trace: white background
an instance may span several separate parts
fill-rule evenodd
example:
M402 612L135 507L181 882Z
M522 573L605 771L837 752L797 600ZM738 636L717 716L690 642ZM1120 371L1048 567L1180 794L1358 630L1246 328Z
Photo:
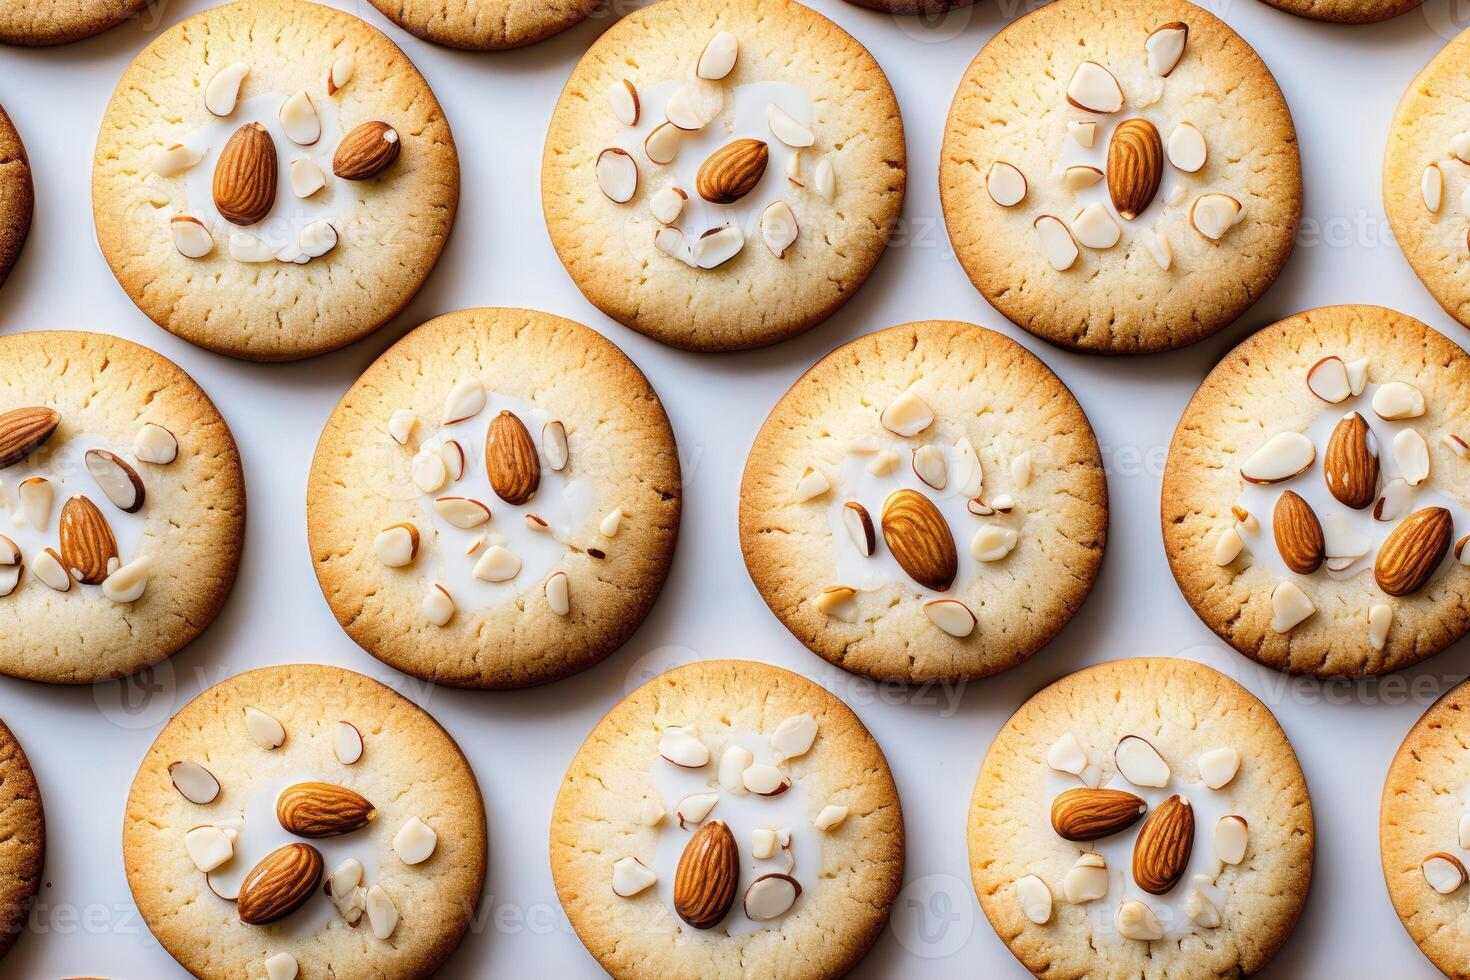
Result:
M99 255L91 222L89 179L94 139L107 98L128 61L167 25L208 6L206 0L179 0L89 41L53 49L0 48L0 98L27 142L38 195L31 239L0 297L0 333L73 327L122 335L157 349L187 369L215 400L239 440L250 495L247 539L238 584L218 620L198 641L140 680L71 689L0 679L0 712L26 746L44 791L49 839L44 886L29 928L2 966L5 976L169 977L183 974L140 923L125 882L119 844L124 798L140 758L168 715L204 688L250 667L307 660L345 666L381 679L429 709L466 749L484 790L492 841L480 920L442 974L592 976L599 972L560 914L545 855L550 812L563 769L589 729L626 692L668 664L705 658L748 657L789 667L830 687L858 712L887 752L903 798L908 844L905 889L860 976L1024 976L981 915L969 882L964 835L969 794L984 751L1004 719L1033 691L1089 663L1142 654L1203 659L1239 679L1274 710L1301 756L1317 813L1317 863L1305 916L1265 976L1431 976L1434 972L1403 932L1384 893L1377 848L1378 799L1385 770L1401 738L1430 702L1466 673L1466 643L1390 679L1325 685L1267 671L1220 645L1181 599L1163 558L1158 521L1159 476L1174 423L1199 380L1229 348L1260 326L1312 306L1348 302L1382 303L1421 318L1463 345L1467 333L1434 305L1388 237L1380 195L1380 158L1393 107L1415 74L1470 17L1440 0L1381 25L1333 26L1295 18L1253 0L1215 0L1211 7L1255 46L1283 86L1299 131L1307 189L1302 237L1280 281L1232 327L1180 353L1108 359L1062 352L1010 325L976 294L951 255L939 208L936 176L943 123L960 75L981 44L1023 11L1022 0L987 0L931 23L876 14L836 0L811 0L871 48L895 85L908 132L909 191L898 239L855 298L826 324L775 348L742 354L694 355L665 348L610 321L583 300L556 259L545 231L536 188L545 123L575 60L614 18L607 12L547 43L504 55L450 51L411 38L366 4L340 0L403 46L430 81L451 122L461 155L463 188L456 230L426 288L392 325L344 351L291 365L253 365L210 354L159 330L130 304ZM331 618L313 577L304 530L305 484L315 440L336 401L369 362L413 326L439 313L475 305L522 305L572 317L608 335L646 372L670 411L684 466L684 525L670 580L645 626L624 649L587 673L541 689L506 694L430 688L379 663L350 642ZM768 408L799 374L834 347L875 329L919 318L956 318L1000 329L1038 354L1072 387L1091 417L1107 462L1112 515L1107 556L1094 594L1056 641L1023 666L960 690L883 688L830 667L794 641L762 605L743 568L736 535L737 486L747 449Z

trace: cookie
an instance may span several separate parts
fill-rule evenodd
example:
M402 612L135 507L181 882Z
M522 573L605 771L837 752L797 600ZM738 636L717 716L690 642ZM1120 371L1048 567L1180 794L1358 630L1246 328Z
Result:
M520 47L546 39L582 21L597 6L598 0L450 0L441 3L428 0L371 0L376 8L406 31L437 43L463 49L500 50Z
M428 713L375 680L337 667L299 664L252 670L215 685L191 701L163 727L141 764L128 796L123 827L123 855L128 882L139 911L158 941L186 969L200 979L284 976L332 976L428 977L449 956L474 918L486 866L486 819L478 783L457 743Z
M93 211L102 252L126 293L157 324L191 342L231 356L266 361L295 359L335 349L375 331L407 305L433 268L454 220L459 188L458 160L449 126L427 83L406 56L379 31L347 13L298 0L244 0L198 13L160 35L126 70L104 115L93 168Z
M1470 68L1470 32L1463 32L1445 45L1411 84L1400 101L1391 124L1383 165L1384 208L1395 238L1414 272L1447 314L1465 325L1470 325L1470 264L1466 261L1467 231L1470 227L1470 172L1463 161L1470 161L1470 113L1463 104L1470 87L1463 79Z
M943 13L956 8L968 6L975 0L847 0L856 5L880 11L898 14L920 14L931 15L937 13Z
M144 7L148 0L11 0L0 7L0 43L28 46L43 46L61 44L92 36L108 29L131 17Z
M1075 613L1096 580L1107 532L1107 491L1099 449L1086 415L1065 385L1034 355L999 333L958 322L928 321L893 327L858 339L829 354L798 380L776 405L759 432L746 464L741 490L740 537L747 568L763 599L787 628L812 651L844 669L886 680L920 682L981 677L1012 667L1045 645Z
M1306 900L1313 864L1313 815L1305 781L1288 738L1265 705L1234 681L1203 664L1168 658L1111 661L1064 677L1032 697L1007 721L986 753L971 802L968 831L971 877L985 915L1018 960L1035 974L1061 978L1207 977L1248 975L1260 969L1289 937Z
M1354 24L1379 22L1397 16L1420 6L1423 0L1264 0L1273 6L1290 13L1317 20Z
M843 976L863 958L884 927L903 875L904 828L897 790L883 753L857 716L839 699L806 678L759 662L729 660L694 663L659 675L622 700L593 729L568 768L551 817L551 867L558 895L574 930L602 969L613 977L778 976L795 979Z
M1376 306L1336 306L1308 311L1266 327L1235 348L1211 371L1188 405L1172 439L1164 475L1161 506L1164 547L1180 589L1205 624L1236 649L1270 667L1325 677L1382 673L1403 668L1443 649L1470 629L1470 572L1456 565L1470 520L1463 488L1469 481L1470 355L1416 319Z
M42 800L35 776L24 751L9 728L0 720L0 959L9 951L25 927L34 897L40 889L46 838Z
M168 657L204 630L219 612L235 581L245 521L244 481L234 437L208 396L175 364L151 350L117 337L79 332L39 331L0 337L0 493L0 636L0 673L33 680L78 684L128 675Z
M29 232L33 214L34 192L31 173L25 149L20 137L4 109L0 106L0 287L4 283L15 263Z
M1214 15L1183 0L1060 0L1015 21L982 47L960 83L946 126L940 171L942 204L953 247L972 283L998 311L1023 328L1057 345L1105 354L1173 349L1198 340L1231 323L1273 283L1291 252L1303 198L1299 154L1291 114L1270 72L1246 42Z
M448 313L417 328L380 357L347 392L328 422L316 450L308 490L308 535L318 580L335 617L355 642L389 665L440 684L507 689L548 682L589 667L622 645L645 618L668 573L681 514L680 468L672 430L657 396L637 367L615 345L578 323L534 311L486 308Z
M598 309L627 326L675 347L711 351L759 347L799 334L834 313L862 284L885 248L903 201L906 177L903 129L895 96L882 70L862 45L823 16L791 0L667 0L628 14L599 38L574 70L551 119L542 166L542 201L553 245L578 288Z
M1470 688L1463 682L1440 697L1409 731L1389 767L1383 789L1379 828L1382 868L1390 899L1407 932L1434 966L1451 978L1470 973L1470 915L1466 911L1465 862L1470 861L1470 803L1465 786L1467 766L1465 713L1470 706Z

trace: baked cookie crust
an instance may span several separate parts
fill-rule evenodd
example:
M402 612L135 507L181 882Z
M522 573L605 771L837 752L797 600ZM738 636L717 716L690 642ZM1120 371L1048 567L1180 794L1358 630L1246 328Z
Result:
M103 117L92 170L93 212L102 253L127 295L158 325L197 345L232 356L261 361L291 360L333 350L367 335L395 316L416 294L438 259L455 217L459 190L459 162L450 128L427 83L404 53L379 31L348 13L299 0L244 0L204 11L170 28L150 44L125 71ZM373 144L400 148L375 172L345 151L351 137L376 124L387 130ZM255 178L228 181L224 198L218 189L220 174L263 174L267 159L275 176L273 191L257 201ZM253 126L257 138L243 142L254 155L229 155L239 136ZM310 145L287 133L286 119L318 135ZM235 65L247 71L228 93ZM318 178L325 184L303 196Z
M148 0L10 0L0 8L0 42L25 46L46 46L66 43L95 35L126 20L144 7Z
M34 191L31 173L25 149L20 136L4 109L0 106L0 287L4 283L18 258L27 237L33 217Z
M1309 310L1262 329L1235 348L1211 371L1186 408L1171 443L1162 485L1161 520L1166 554L1181 592L1207 626L1238 651L1276 669L1327 677L1383 673L1404 668L1442 650L1470 629L1470 578L1450 554L1423 586L1399 596L1386 592L1380 575L1388 550L1386 537L1420 511L1445 506L1454 520L1449 549L1470 529L1463 512L1470 464L1452 443L1470 409L1470 357L1446 338L1415 319L1381 307L1350 305ZM1364 508L1351 508L1327 491L1328 446L1344 415L1355 412L1364 419L1377 445L1376 490L1367 489ZM1322 566L1306 575L1291 571L1275 538L1276 513L1286 490L1305 500L1324 532ZM1241 471L1270 438L1287 433L1304 433L1313 448L1310 466L1296 478L1253 487ZM1307 381L1310 370L1328 357L1351 363L1366 357L1362 393L1331 404L1315 394ZM1373 408L1375 393L1390 383L1410 385L1422 394L1422 414L1399 421L1384 421ZM1398 461L1398 434L1417 431L1425 451L1426 482L1400 496L1388 486L1405 475ZM1304 620L1277 619L1286 606L1277 589L1300 590L1314 609ZM1220 535L1234 534L1245 546L1222 566ZM1326 563L1335 552L1355 560L1340 571ZM1343 551L1334 543L1333 521L1343 520ZM1250 514L1254 524L1231 511L1237 505ZM1365 535L1356 547L1347 539Z
M514 688L549 682L590 667L622 645L644 620L661 588L672 560L681 509L680 467L672 430L658 397L637 367L614 345L581 324L535 311L489 308L448 313L417 328L382 355L348 391L328 422L314 455L307 500L308 536L319 582L336 619L361 647L397 669L455 687ZM530 500L513 505L491 488L484 463L487 423L507 409L522 421L542 484ZM424 492L413 480L413 461L451 439L463 443L463 475ZM423 552L404 567L386 567L375 546L381 530L407 521L417 527ZM468 527L445 523L434 502L442 496L478 500L492 516ZM463 423L440 425L458 385L481 378L482 407ZM504 586L471 571L497 544L516 556L518 572ZM452 597L452 617L441 627L427 619L424 600L442 585ZM568 461L558 472L546 452L547 423L564 426ZM556 613L542 580L563 574L567 613ZM418 420L402 445L389 430L396 412L411 412ZM550 522L550 529L529 527L530 513Z
M1289 13L1316 20L1354 24L1380 22L1400 15L1420 6L1423 0L1264 0L1272 5Z
M1202 664L1170 658L1141 658L1109 662L1068 675L1032 697L1006 722L985 755L970 808L968 834L971 875L982 908L994 929L1022 964L1037 975L1057 978L1210 977L1254 974L1278 951L1293 929L1306 900L1312 872L1314 824L1306 783L1289 740L1269 710L1239 684ZM1164 800L1176 794L1189 802L1194 837L1176 886L1151 895L1137 884L1132 855L1147 831L1146 821L1092 841L1063 839L1056 828L1052 801L1062 793L1096 786L1140 796L1151 815L1164 813ZM1114 748L1129 735L1143 740L1164 764L1163 785L1141 788L1120 772ZM1129 936L1117 916L1125 901L1148 905L1164 935L1152 941ZM1216 824L1231 817L1245 818L1244 862L1226 863L1216 843ZM1081 881L1068 879L1083 853L1105 861L1105 895L1088 901ZM1049 892L1044 923L1028 915L1030 892L1017 882L1034 875ZM1206 755L1221 750L1236 757L1211 775L1228 780L1216 790L1205 783ZM1207 896L1219 924L1205 926L1188 911L1209 918L1189 893Z
M552 242L574 282L591 303L622 324L672 346L709 352L757 347L784 340L821 322L853 295L881 256L899 214L906 186L906 158L900 109L885 74L863 46L827 18L791 0L667 0L629 13L600 37L574 69L551 120L542 165L542 201ZM698 173L736 138L765 144L753 185L727 205L699 190ZM739 47L732 69L713 81L696 76L703 53L722 32ZM615 189L621 203L600 190L598 172L605 149L637 179L630 195ZM654 164L665 156L649 140L668 114L698 130L666 131L672 164ZM672 222L663 224L657 193L684 193ZM698 245L707 232L722 230L744 242L732 254L723 235L714 249ZM784 141L768 125L772 105L794 122ZM786 208L774 230L765 218L779 203ZM626 97L628 83L639 96L636 112ZM609 93L629 112L621 120ZM686 115L673 108L677 94Z
M570 764L553 810L550 837L551 867L559 898L580 939L602 968L616 978L684 976L721 977L764 975L798 978L843 976L864 957L884 927L902 880L905 831L897 791L881 749L851 709L817 684L785 670L750 661L708 661L677 668L651 680L618 703L592 731ZM708 776L708 792L721 793L708 819L727 819L742 862L733 907L712 929L696 930L680 920L669 897L676 857L695 828L679 828L679 801L659 789L675 765L659 757L671 728L689 726L710 750L708 764L685 771L691 783ZM733 795L715 778L725 750L745 735L769 736L793 716L807 716L817 732L810 748L777 763L793 785L768 801ZM779 869L784 852L796 855L790 872L802 886L794 905L777 918L755 923L744 914L742 898L754 876ZM624 857L638 860L661 875L658 884L626 898L613 892L613 864ZM752 827L768 823L789 831L788 845L770 862L753 862ZM813 825L828 806L846 807L841 822L823 829ZM751 813L797 815L788 825L780 817L741 819L731 813L744 803ZM648 806L657 806L658 818L650 825Z
M1025 348L994 331L955 321L924 321L884 329L839 347L803 375L774 407L755 439L742 479L739 532L746 566L763 599L787 628L814 653L845 669L881 679L915 682L983 677L1017 665L1050 641L1078 609L1096 580L1107 535L1107 490L1098 446L1084 411L1059 378ZM935 503L956 554L953 588L929 588L905 572L882 524L890 496L907 487ZM934 422L913 437L899 436L883 422L888 409L911 391L932 410ZM929 616L933 601L963 602L974 629L964 636L951 635ZM846 503L861 503L873 531L872 555L865 557L848 537ZM945 455L943 487L927 485L914 467L920 451ZM975 551L980 533L994 534L1003 553L979 559ZM827 484L827 490L802 500L809 467ZM857 596L824 610L828 589L855 589ZM980 466L978 485L964 486L967 459Z
M374 6L406 31L437 43L458 48L482 50L504 50L528 45L548 38L579 23L597 7L599 0L448 0L441 2L426 0L372 0Z
M1302 182L1296 135L1288 107L1270 71L1247 43L1217 17L1184 0L1059 0L1018 19L982 47L960 83L947 123L940 167L941 194L947 227L958 259L976 287L996 309L1019 326L1057 345L1097 353L1133 353L1172 349L1197 341L1236 319L1273 283L1292 251L1301 210ZM1125 128L1152 130L1147 140L1114 140ZM1187 25L1187 36L1173 27L1149 49L1151 36L1174 24ZM1134 196L1153 184L1141 207Z
M0 720L0 959L10 950L25 928L32 903L41 886L46 838L43 805L37 781L23 749L11 730Z

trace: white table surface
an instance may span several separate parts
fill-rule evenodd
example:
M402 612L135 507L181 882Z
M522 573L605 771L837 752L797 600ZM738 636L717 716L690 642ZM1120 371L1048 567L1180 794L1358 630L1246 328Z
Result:
M1299 130L1307 189L1302 235L1282 278L1236 325L1176 354L1105 359L1059 351L1007 323L972 288L951 254L938 201L936 175L943 122L960 75L983 42L1028 8L1016 0L987 0L932 22L887 17L834 0L811 0L874 51L896 88L908 132L909 190L897 239L864 288L828 323L775 348L740 354L694 355L665 348L608 320L580 297L555 257L544 228L537 187L545 122L576 59L615 16L607 12L541 45L502 55L451 51L409 37L363 1L335 0L384 30L418 63L445 108L460 149L464 181L457 226L428 286L389 327L343 351L291 365L254 365L211 354L159 330L129 303L98 253L91 220L89 182L94 139L106 101L127 62L164 27L209 5L205 0L165 0L161 9L88 41L53 49L0 48L0 97L26 141L37 186L36 221L19 264L0 294L0 333L73 327L122 335L157 349L191 372L219 405L240 444L249 492L248 532L238 584L216 623L192 645L142 678L74 689L0 679L0 712L25 744L43 789L49 837L44 886L29 928L0 968L4 976L158 978L183 975L142 924L126 887L119 846L124 799L139 760L167 717L202 689L251 667L305 661L339 664L377 677L430 710L466 749L484 791L491 834L489 868L479 919L442 976L599 975L560 911L545 855L551 806L567 762L593 724L625 693L668 665L705 658L746 657L779 664L821 682L854 707L886 751L902 794L908 842L905 887L859 976L1012 977L1025 975L982 917L969 883L965 845L967 802L982 755L998 727L1031 692L1087 664L1134 655L1183 656L1216 665L1266 700L1291 737L1309 778L1317 821L1316 869L1304 917L1264 976L1434 976L1398 923L1382 886L1376 834L1381 779L1401 738L1426 707L1468 671L1466 643L1390 678L1325 684L1264 670L1220 644L1180 598L1161 551L1157 500L1167 443L1184 404L1209 367L1251 331L1293 312L1335 302L1378 302L1421 318L1463 345L1468 335L1430 300L1390 239L1380 198L1380 158L1393 107L1415 74L1470 18L1460 0L1437 0L1385 24L1346 28L1294 18L1254 0L1212 0L1210 6L1256 47L1284 88ZM684 468L684 524L670 580L646 624L624 649L580 676L540 689L504 694L435 688L389 669L357 648L333 622L312 575L303 520L308 465L320 429L339 397L372 359L413 326L439 313L476 305L522 305L572 317L608 335L648 374L671 414ZM747 449L768 408L797 376L833 347L875 329L919 318L959 318L1002 330L1042 357L1076 393L1092 419L1107 463L1112 518L1106 559L1096 590L1060 638L1020 668L962 689L884 687L831 667L798 644L767 611L745 574L736 537L737 486Z

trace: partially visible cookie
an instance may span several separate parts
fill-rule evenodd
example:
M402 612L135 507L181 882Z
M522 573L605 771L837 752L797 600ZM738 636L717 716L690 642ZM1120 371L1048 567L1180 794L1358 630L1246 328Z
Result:
M579 937L604 971L616 978L659 977L776 976L794 979L843 976L864 957L885 925L904 872L904 827L896 786L880 748L853 711L821 686L788 671L752 661L707 661L674 669L644 684L613 708L587 737L568 769L552 812L551 869L560 901Z
M1446 313L1464 325L1470 326L1470 261L1467 257L1467 235L1470 225L1470 121L1470 31L1464 31L1444 46L1405 90L1391 123L1383 164L1383 203L1394 237L1417 276Z
M1229 324L1272 285L1292 250L1301 209L1302 181L1296 135L1286 101L1267 67L1243 39L1213 14L1184 0L1057 0L1021 18L989 40L960 82L947 124L939 176L945 218L959 262L987 300L1016 324L1058 345L1102 353L1146 352L1175 348L1198 340Z
M338 348L376 330L409 303L437 261L454 220L459 190L458 158L450 128L425 79L398 47L365 21L326 6L292 0L241 0L186 18L153 41L126 70L104 115L92 169L93 211L103 255L129 297L157 324L189 341L230 356L269 361L300 358Z
M1423 0L1264 0L1274 6L1295 15L1318 20L1353 24L1379 22L1399 15L1420 6Z
M336 667L298 664L250 671L218 684L192 700L164 726L139 767L128 797L123 826L123 857L130 889L140 913L157 940L189 973L207 980L264 976L421 978L430 976L455 948L475 916L486 866L486 817L478 783L457 743L429 714L379 682Z
M1162 482L1161 517L1165 550L1182 593L1208 627L1245 655L1278 669L1324 676L1377 674L1402 668L1440 651L1470 630L1470 571L1455 560L1470 557L1459 545L1470 531L1470 356L1449 340L1413 318L1380 307L1353 305L1309 310L1261 330L1226 355L1199 387L1175 430Z
M1032 353L999 333L956 321L908 323L863 337L835 350L801 377L773 409L758 434L746 464L740 496L740 539L747 568L762 597L785 626L812 651L847 670L882 679L914 682L982 677L1012 667L1046 644L1070 620L1090 591L1100 567L1107 530L1107 491L1098 445L1084 411L1063 383Z
M334 615L358 645L400 670L455 686L506 688L548 682L594 665L624 643L648 614L671 564L681 509L680 470L673 434L659 399L639 369L615 346L581 324L535 311L486 308L446 314L412 331L377 360L348 391L326 425L314 457L307 500L308 534L318 579Z
M665 0L628 14L599 38L574 70L551 119L542 166L542 201L552 242L575 283L592 304L623 324L673 346L700 351L760 347L788 338L823 321L854 294L884 252L906 191L906 159L900 110L885 74L863 46L827 18L793 0Z
M520 47L546 39L580 22L598 5L598 0L407 0L372 0L375 7L405 30L434 42L458 48L485 50L500 50Z
M1466 720L1470 705L1470 688L1464 681L1438 699L1412 727L1392 761L1383 786L1379 828L1382 868L1390 899L1406 931L1433 965L1450 978L1470 975L1470 914L1466 907L1465 867L1470 858L1470 754L1466 748L1470 733Z
M1290 934L1304 906L1312 874L1314 827L1307 787L1294 751L1271 712L1239 684L1208 667L1186 660L1160 658L1112 661L1071 674L1037 693L1007 721L985 755L971 803L968 828L970 869L976 893L991 925L1024 967L1048 978L1224 977L1254 974L1274 955Z
M26 46L41 46L61 44L92 36L119 24L143 8L148 0L7 0L0 8L0 42Z
M33 899L40 889L46 839L44 813L39 787L24 751L9 728L0 720L0 959L10 950L25 927Z
M969 6L975 0L847 0L854 4L876 10L898 14L927 14L940 13L960 7Z
M234 585L245 521L245 489L238 451L228 426L206 394L178 366L151 350L117 337L80 332L40 331L0 337L0 513L0 636L0 673L53 683L84 683L127 675L160 661L191 641L211 623Z
M0 287L4 283L15 263L28 235L33 215L34 193L31 173L25 149L19 134L2 107L0 107Z

